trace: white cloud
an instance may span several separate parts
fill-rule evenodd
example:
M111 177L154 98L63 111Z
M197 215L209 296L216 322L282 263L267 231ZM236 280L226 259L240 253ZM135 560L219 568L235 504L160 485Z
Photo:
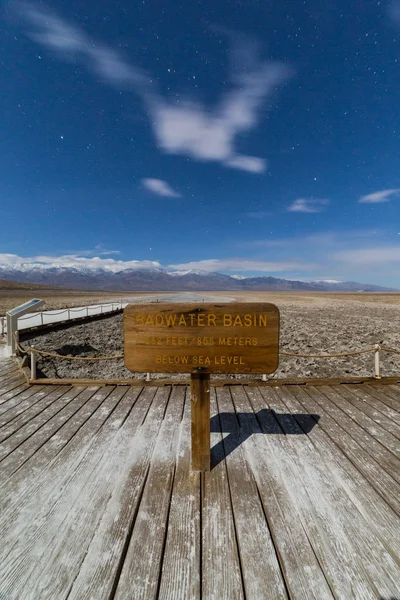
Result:
M128 87L135 91L143 101L159 147L168 153L184 155L198 160L218 162L228 167L255 173L263 172L266 168L266 159L239 153L236 147L237 137L254 129L260 121L262 105L291 74L290 69L281 63L261 60L252 44L239 39L235 40L231 54L235 62L230 80L230 88L220 96L219 100L213 108L190 98L171 99L164 97L157 90L154 81L141 70L127 62L119 52L103 44L96 43L83 31L40 7L21 2L15 4L27 24L35 30L27 32L31 38L67 58L72 58L83 63L87 69L101 76L106 83L118 87Z
M97 268L104 269L116 272L126 269L144 269L161 268L160 262L144 260L143 261L133 260L129 261L117 260L110 258L102 258L99 256L90 257L76 255L50 256L44 256L40 255L32 257L23 257L12 254L0 254L0 266L22 269L36 265L45 268L59 267L80 268L84 267L91 269Z
M271 262L238 258L231 259L212 259L196 261L186 263L170 265L168 268L182 270L199 270L211 272L240 271L239 272L251 271L266 272L280 272L296 270L307 270L315 266L311 264L303 264L293 261Z
M158 195L166 197L181 197L181 194L173 190L171 186L165 181L159 179L151 178L142 179L142 183L145 188L150 191Z
M73 254L58 256L39 255L31 257L21 257L16 254L0 254L0 267L21 269L30 268L34 266L45 268L61 267L94 269L98 268L116 272L128 269L161 269L165 268L158 262L146 260L139 261L135 260L126 261L109 258L103 258L99 256L90 257ZM307 270L315 265L307 265L292 261L270 262L239 258L232 259L213 259L190 262L182 264L169 265L167 269L180 270L199 270L211 272L240 271L256 271L265 273L272 272L280 272L296 270Z
M222 95L216 107L211 109L196 101L184 99L177 104L153 94L149 99L149 108L154 120L154 130L159 145L167 152L173 154L182 154L205 161L217 161L229 167L256 173L265 171L266 161L262 158L240 154L236 151L235 144L237 136L253 129L259 123L259 112L263 103L289 75L289 70L284 65L268 61L263 63L254 57L252 69L246 76L236 79L230 90Z
M314 213L318 213L323 211L325 207L329 204L329 200L325 199L312 199L298 198L286 209L291 212Z
M97 256L105 256L118 255L122 253L118 250L108 250L104 248L102 244L97 244L93 249L81 250L71 250L66 253L69 255L75 255L85 257L85 256L89 257L94 255Z
M384 247L380 247L361 249L349 250L335 253L334 258L350 266L368 268L372 267L377 268L379 267L384 268L388 266L396 266L400 267L400 246L388 246Z
M395 189L388 189L375 192L361 197L358 202L361 203L381 203L388 202L391 198L393 196L400 194L400 188Z
M240 169L246 171L255 173L259 173L265 171L268 162L264 159L250 156L236 155L231 158L224 163L228 167Z
M25 2L15 3L21 10L22 17L30 26L34 26L36 30L28 32L29 37L39 43L56 51L66 57L82 62L86 67L102 77L104 81L115 85L132 87L138 85L142 86L146 85L147 79L141 71L131 65L116 51L101 43L96 43L82 30L76 26L71 25L42 7L34 6Z

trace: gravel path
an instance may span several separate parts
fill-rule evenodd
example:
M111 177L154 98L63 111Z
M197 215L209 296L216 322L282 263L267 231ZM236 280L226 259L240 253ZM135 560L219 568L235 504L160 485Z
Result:
M393 304L317 297L304 302L282 299L277 302L281 315L280 351L307 353L337 353L367 348L377 343L400 350L400 306L397 299ZM37 348L62 354L85 356L95 356L123 354L122 314L103 319L42 333L34 332L21 336L21 341L28 341ZM337 359L312 359L281 357L279 368L270 378L297 377L331 377L372 376L374 367L374 354ZM135 374L125 369L123 360L104 361L96 363L71 361L41 357L38 362L39 376L63 378L69 377L80 378L142 378L144 374ZM400 356L381 352L381 375L400 375ZM163 373L153 377L166 377Z

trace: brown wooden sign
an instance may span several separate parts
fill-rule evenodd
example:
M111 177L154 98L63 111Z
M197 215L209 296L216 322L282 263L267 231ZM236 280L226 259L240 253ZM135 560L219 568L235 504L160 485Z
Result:
M271 373L277 369L279 358L279 310L275 305L268 303L152 303L150 304L129 304L124 311L124 347L125 365L129 370L139 372L189 373L199 370L218 374L231 373Z

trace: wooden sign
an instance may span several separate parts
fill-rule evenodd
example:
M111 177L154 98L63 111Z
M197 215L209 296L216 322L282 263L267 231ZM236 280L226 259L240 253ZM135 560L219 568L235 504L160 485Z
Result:
M234 303L214 304L152 303L148 304L128 305L124 311L124 348L125 366L132 371L146 372L191 373L191 404L192 470L210 471L210 373L271 373L278 367L279 355L279 311L275 305L267 303Z
M277 369L279 357L279 310L275 305L268 303L195 303L191 304L175 303L152 303L150 304L129 304L124 311L124 347L125 365L130 371L141 372L190 373L200 368L206 372L219 374L248 373L271 373Z

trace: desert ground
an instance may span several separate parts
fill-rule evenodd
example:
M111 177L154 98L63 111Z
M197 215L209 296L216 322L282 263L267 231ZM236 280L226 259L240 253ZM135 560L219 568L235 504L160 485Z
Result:
M240 302L259 301L272 302L278 306L281 318L280 351L308 354L319 353L340 353L369 348L377 343L391 348L400 349L400 294L300 293L291 292L279 293L223 293L213 292L211 296L229 297ZM33 331L21 336L22 341L41 349L58 353L85 356L117 355L123 353L122 314L60 328L41 333ZM281 356L279 369L268 378L373 376L374 370L374 353L343 358L327 359L288 357ZM143 377L142 373L133 374L125 368L123 360L118 360L90 363L48 358L39 358L39 374L48 377L134 378ZM381 352L381 376L400 376L400 355ZM199 292L199 298L209 299L210 294ZM153 377L166 377L163 373Z

